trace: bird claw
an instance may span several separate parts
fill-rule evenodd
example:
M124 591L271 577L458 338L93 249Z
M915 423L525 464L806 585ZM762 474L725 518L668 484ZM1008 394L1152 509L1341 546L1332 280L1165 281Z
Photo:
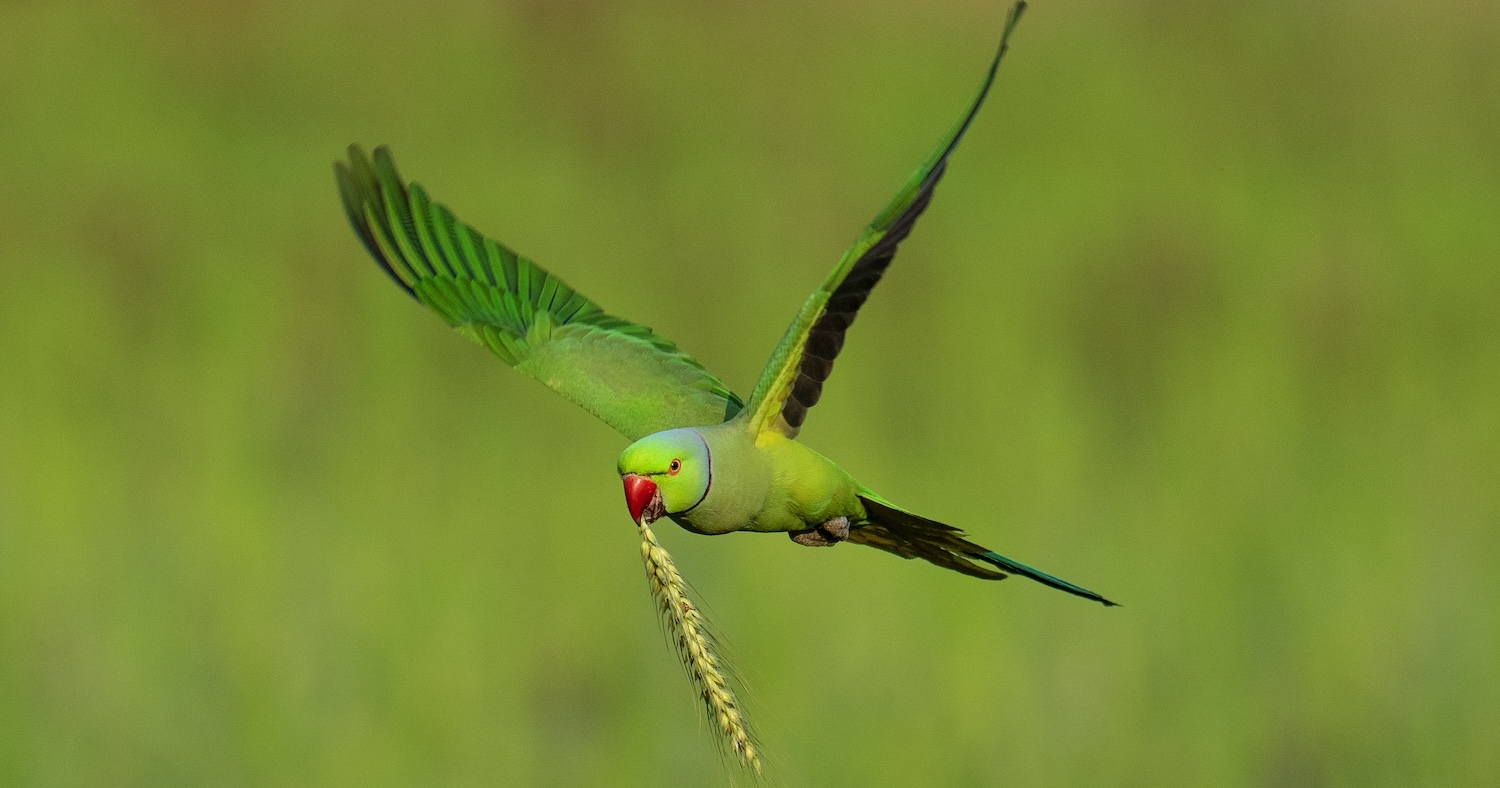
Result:
M803 531L789 532L789 537L795 542L802 545L812 547L819 547L832 546L846 539L851 526L847 517L837 517L826 522L816 528Z

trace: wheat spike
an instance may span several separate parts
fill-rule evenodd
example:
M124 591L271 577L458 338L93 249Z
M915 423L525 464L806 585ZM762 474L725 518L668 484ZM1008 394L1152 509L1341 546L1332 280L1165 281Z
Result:
M650 528L643 523L638 525L642 541L641 552L651 590L685 668L701 695L710 724L721 734L740 764L753 770L758 776L761 772L760 755L745 717L721 667L721 661L715 654L707 620L688 597L686 584L669 555L657 542Z

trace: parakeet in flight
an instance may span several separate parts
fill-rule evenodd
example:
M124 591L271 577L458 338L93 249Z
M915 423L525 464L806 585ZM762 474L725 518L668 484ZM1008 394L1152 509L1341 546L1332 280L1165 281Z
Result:
M905 511L861 484L838 465L796 439L810 409L818 403L853 320L929 202L951 156L987 96L1019 13L1018 3L975 98L921 166L860 235L793 318L747 402L691 357L646 327L612 315L543 268L458 220L445 206L431 201L422 186L402 180L386 147L377 147L371 160L357 145L334 167L344 206L357 236L394 282L464 335L607 423L633 442L619 456L618 467L630 516L639 524L667 517L691 532L713 535L737 531L783 532L801 546L831 546L845 541L928 562L976 577L997 580L1016 574L1108 606L1114 603L1093 592L1000 555L966 539L960 529Z

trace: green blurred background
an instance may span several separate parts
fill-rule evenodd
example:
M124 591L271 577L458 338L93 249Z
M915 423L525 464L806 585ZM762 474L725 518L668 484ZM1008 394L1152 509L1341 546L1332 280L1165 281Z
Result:
M359 246L341 215L330 166L349 142L391 143L404 170L470 222L541 262L611 310L652 324L745 393L799 302L951 122L982 75L1006 10L1001 2L691 2L55 2L0 2L0 784L47 786L707 785L725 781L685 680L658 632L614 470L620 437L451 332L389 284ZM865 311L803 438L898 503L967 528L979 541L1124 602L1110 611L1018 579L994 586L865 549L805 550L778 536L694 537L666 524L658 532L712 612L747 680L780 785L1494 786L1500 767L1500 5L1460 2L1040 2L1024 20L994 93L919 227Z

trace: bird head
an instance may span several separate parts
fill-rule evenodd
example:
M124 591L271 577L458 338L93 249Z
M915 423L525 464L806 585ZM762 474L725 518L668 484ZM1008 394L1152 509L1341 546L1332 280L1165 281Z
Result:
M648 524L665 515L686 513L707 497L712 475L710 451L699 431L689 428L681 428L655 433L633 443L620 456L618 468L622 478L627 505L633 521Z

